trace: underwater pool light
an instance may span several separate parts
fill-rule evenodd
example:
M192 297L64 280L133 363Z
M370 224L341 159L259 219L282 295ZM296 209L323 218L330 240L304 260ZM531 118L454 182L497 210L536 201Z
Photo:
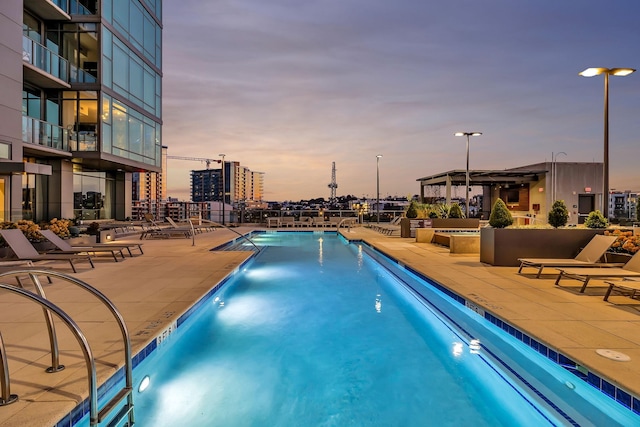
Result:
M145 375L141 381L139 386L138 388L138 392L141 393L147 389L150 384L150 377L147 375Z

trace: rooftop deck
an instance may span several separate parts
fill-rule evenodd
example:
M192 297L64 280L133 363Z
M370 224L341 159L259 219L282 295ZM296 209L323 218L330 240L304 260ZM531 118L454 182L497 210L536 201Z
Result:
M614 295L608 303L602 300L608 286L602 281L593 281L584 294L579 294L580 282L567 280L561 288L554 285L555 276L518 276L516 267L494 267L479 263L479 255L453 255L444 247L383 234L361 227L341 231L349 240L361 240L445 286L550 347L559 351L620 387L640 396L640 301ZM130 333L134 354L169 326L198 299L248 258L250 252L214 251L208 250L237 237L232 231L223 229L208 233L197 234L194 240L181 238L144 241L144 254L116 263L107 257L97 257L96 269L82 268L75 276L99 289L113 301L123 314ZM67 368L61 372L49 375L44 371L50 364L48 338L41 310L35 305L4 293L0 297L0 328L5 342L11 375L11 392L19 395L19 402L0 408L0 426L52 426L88 395L84 359L73 336L61 325L57 327L61 362ZM117 327L106 309L87 293L70 285L55 282L45 286L47 297L74 318L87 337L95 356L99 384L105 381L122 363L122 348ZM611 349L630 356L631 362L614 361L598 355L596 349ZM55 268L66 273L68 264L56 264ZM237 228L237 232L249 232L251 228Z

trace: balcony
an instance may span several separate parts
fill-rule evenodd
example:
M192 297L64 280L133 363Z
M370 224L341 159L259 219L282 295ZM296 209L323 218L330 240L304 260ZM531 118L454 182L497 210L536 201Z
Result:
M22 116L22 139L24 143L28 143L62 151L70 152L69 139L68 130L62 127L27 116Z
M67 89L71 87L69 83L69 64L67 60L52 51L39 43L23 35L23 54L24 76L25 80L34 84L42 88Z
M24 6L40 17L46 20L54 20L58 21L63 20L69 20L71 19L68 13L69 8L65 7L69 1L65 0L24 0Z
M68 0L24 0L24 6L40 17L46 20L54 20L58 21L71 19L70 15L91 15L96 14L95 5L96 1ZM94 10L90 10L86 5L92 4Z

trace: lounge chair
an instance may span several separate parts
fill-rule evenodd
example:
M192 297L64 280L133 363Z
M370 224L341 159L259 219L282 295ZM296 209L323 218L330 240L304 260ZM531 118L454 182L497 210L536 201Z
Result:
M613 268L602 268L592 267L574 268L558 269L559 273L555 282L555 285L559 285L560 280L564 277L568 277L583 281L583 285L580 291L583 294L590 280L594 278L598 279L629 278L640 278L640 252L637 252L623 267Z
M313 225L317 227L323 227L329 223L325 221L324 216L319 216L317 217L312 217Z
M624 265L619 263L599 263L599 261L605 253L616 240L616 236L595 235L583 249L573 259L551 258L520 258L517 260L521 262L518 272L520 275L524 267L532 267L538 269L536 278L540 277L544 267L553 267L557 268L570 267L620 267Z
M165 217L166 221L170 224L170 227L165 228L164 231L171 234L183 234L187 237L190 237L195 230L190 223L187 225L178 225L173 219L169 217Z
M132 255L131 248L137 248L143 255L142 244L137 243L127 244L112 243L102 244L92 244L73 246L50 230L40 230L39 232L48 240L58 248L59 250L67 252L79 251L90 252L111 252L117 262L118 260L115 254L119 253L124 259L124 255L123 251L126 249L131 257Z
M147 219L147 225L143 226L143 230L140 236L140 240L147 238L170 238L170 234L165 231L153 220Z
M278 228L280 227L280 218L278 217L270 217L266 219L268 228L271 228L272 226Z
M200 218L201 217L192 217L188 220L194 228L194 229L208 231L215 231L217 227L222 227L222 225L218 223Z
M299 220L295 221L295 226L304 227L309 227L311 224L311 217L309 217L301 216Z
M73 261L84 260L89 262L92 268L96 268L89 254L52 254L50 253L40 254L19 229L7 229L0 230L0 234L19 260L27 261L68 261L70 264L74 273L77 272Z
M639 294L640 290L640 281L631 279L618 282L614 282L606 281L605 283L609 285L609 287L604 297L604 301L608 301L611 294L614 290L619 292L628 294L627 296L632 299L636 298Z

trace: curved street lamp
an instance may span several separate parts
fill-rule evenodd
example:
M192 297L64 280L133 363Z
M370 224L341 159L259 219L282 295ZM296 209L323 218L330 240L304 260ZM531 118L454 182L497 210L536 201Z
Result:
M629 68L588 68L578 74L584 77L591 77L603 74L604 76L604 146L603 169L603 216L608 220L609 190L609 140L608 99L609 75L620 76L626 76L636 71L635 69Z
M453 136L466 136L466 209L465 214L468 218L470 217L469 206L469 187L470 183L469 170L469 140L470 136L479 136L483 134L480 132L456 132Z

